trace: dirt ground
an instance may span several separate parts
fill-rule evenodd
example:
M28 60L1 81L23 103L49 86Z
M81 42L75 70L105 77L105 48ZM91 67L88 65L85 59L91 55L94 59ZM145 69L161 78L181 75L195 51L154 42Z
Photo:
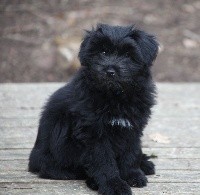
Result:
M77 58L77 54L81 38L84 33L83 29L89 29L97 23L108 23L114 25L126 25L135 24L139 27L157 36L160 43L160 53L154 66L153 71L156 81L169 81L173 82L190 81L200 81L200 0L194 0L112 0L108 1L104 0L40 0L15 0L0 0L0 82L32 82L65 81L70 77L79 66Z

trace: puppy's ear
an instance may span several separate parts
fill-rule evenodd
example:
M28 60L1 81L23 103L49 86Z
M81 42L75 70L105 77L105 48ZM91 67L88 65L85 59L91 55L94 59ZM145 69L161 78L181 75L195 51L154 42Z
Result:
M82 66L87 66L87 60L85 58L86 55L85 55L89 47L90 39L92 35L92 34L94 31L94 29L90 30L92 31L86 30L85 31L86 33L84 37L80 46L79 54L78 55L80 62Z
M107 29L109 26L106 24L102 23L98 23L96 29L97 32L103 33L103 31Z
M98 25L97 23L96 31L100 32L101 34L102 32L103 24L99 23Z
M154 60L156 59L158 52L159 44L156 39L155 36L149 34L143 31L137 29L133 29L132 31L132 35L131 36L135 41L139 47L140 49L143 60L146 65L152 65Z
M104 29L106 25L101 23L100 23L98 24L97 25L95 29L93 26L91 30L85 30L86 33L80 46L79 54L78 55L80 62L82 66L87 66L88 64L86 57L88 55L86 55L89 48L91 44L90 45L91 39L96 33L97 35L97 32L103 33L103 27Z

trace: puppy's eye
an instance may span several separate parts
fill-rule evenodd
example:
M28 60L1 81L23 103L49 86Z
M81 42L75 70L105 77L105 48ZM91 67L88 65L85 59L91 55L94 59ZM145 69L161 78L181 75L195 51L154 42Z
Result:
M126 51L125 56L130 57L130 53L128 51L127 53Z
M104 54L104 56L107 52L108 54L108 47L107 49L106 45L103 45L101 49L101 54Z

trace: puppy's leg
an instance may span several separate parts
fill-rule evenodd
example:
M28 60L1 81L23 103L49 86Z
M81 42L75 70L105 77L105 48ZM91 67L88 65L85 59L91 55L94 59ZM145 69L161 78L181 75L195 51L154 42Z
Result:
M142 157L141 165L140 166L141 170L146 174L144 175L151 175L155 174L155 166L153 162L148 160L151 158L149 157L145 154L143 154ZM98 190L98 187L95 181L93 180L95 179L90 178L89 177L86 181L87 186L93 190Z
M98 141L92 142L94 143L87 144L86 149L83 155L82 160L82 164L85 168L88 177L92 178L97 185L99 190L99 193L106 195L114 195L118 194L123 195L132 195L131 190L127 183L120 178L119 171L116 162L114 158L114 154L111 148L109 141L104 139L105 140Z
M147 185L147 179L144 173L140 168L141 157L141 153L140 150L135 151L134 149L122 153L124 154L119 158L118 163L121 177L131 186L134 187L142 187Z
M88 178L86 181L87 186L93 190L96 190L94 191L98 190L98 186L94 180L93 178Z
M148 160L151 158L145 154L143 154L142 157L141 163L140 167L145 174L147 175L151 175L155 174L155 166L153 162Z
M40 123L38 136L34 147L32 151L30 156L29 167L29 171L34 172L38 172L39 176L43 178L54 179L64 180L81 179L86 179L85 173L77 164L79 158L79 154L75 146L67 139L68 127L67 118L61 117L55 121L54 116L49 114L52 118L45 116L41 119L41 123Z
M53 157L49 154L44 154L42 158L41 159L41 167L39 172L39 176L42 178L50 179L61 180L71 180L78 179L75 173L66 169L61 168L60 166L56 165L55 161L53 161Z

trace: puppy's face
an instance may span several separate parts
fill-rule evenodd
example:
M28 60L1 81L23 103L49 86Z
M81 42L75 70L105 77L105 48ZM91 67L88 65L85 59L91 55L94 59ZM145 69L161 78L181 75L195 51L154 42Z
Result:
M82 66L87 66L94 75L96 79L101 80L102 83L113 83L114 85L122 83L129 83L133 81L136 81L139 76L147 76L150 74L149 69L155 59L157 55L158 49L158 44L154 37L142 31L138 30L131 26L125 27L115 26L111 26L103 24L99 24L97 28L87 32L87 34L81 45L79 55L80 61Z

